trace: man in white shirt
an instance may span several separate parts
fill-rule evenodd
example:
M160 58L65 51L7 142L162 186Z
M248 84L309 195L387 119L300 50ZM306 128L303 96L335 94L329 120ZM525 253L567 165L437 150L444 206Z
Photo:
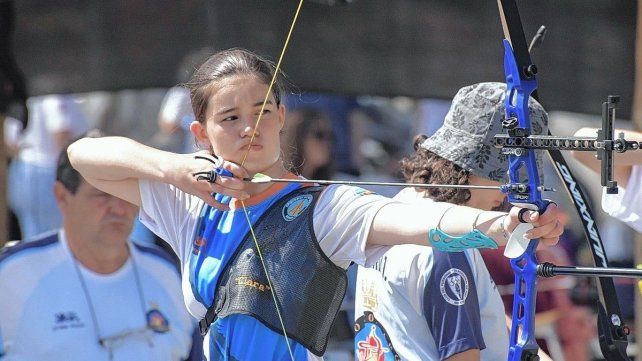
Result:
M84 180L71 166L65 149L58 162L54 195L62 214L63 229L40 236L34 241L6 248L0 256L0 360L182 360L189 358L195 327L183 304L179 273L172 261L158 249L137 245L127 241L138 209L134 205L98 190Z

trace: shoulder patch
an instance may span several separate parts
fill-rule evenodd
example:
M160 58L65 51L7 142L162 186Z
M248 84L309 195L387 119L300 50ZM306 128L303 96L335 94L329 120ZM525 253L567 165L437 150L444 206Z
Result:
M451 268L442 275L440 282L440 291L443 298L450 304L456 306L464 305L469 291L469 282L465 273L461 270L457 268Z
M295 219L305 211L309 207L313 200L313 196L309 194L304 194L295 197L291 199L283 206L282 213L284 219L289 222Z
M363 315L358 318L354 326L355 336L355 357L357 360L392 361L396 361L400 360L392 345L389 335L381 324L377 320L372 312L365 311Z

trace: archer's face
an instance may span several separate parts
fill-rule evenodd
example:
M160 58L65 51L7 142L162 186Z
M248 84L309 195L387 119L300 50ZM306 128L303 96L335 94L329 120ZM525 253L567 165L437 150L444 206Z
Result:
M200 141L211 146L215 154L235 163L241 164L248 148L261 107L269 86L255 76L249 75L231 75L212 86L212 91L208 102L205 125L199 134L195 134ZM254 138L251 143L244 166L251 174L263 171L276 163L280 157L280 139L279 134L284 124L285 116L285 108L276 104L273 94L270 94Z

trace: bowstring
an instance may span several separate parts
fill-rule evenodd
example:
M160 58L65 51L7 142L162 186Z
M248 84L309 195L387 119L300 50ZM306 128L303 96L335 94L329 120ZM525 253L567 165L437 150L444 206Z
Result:
M263 115L265 107L272 91L275 82L278 75L285 52L287 48L297 20L304 1L300 0L298 5L276 66L271 80L255 124L250 141L240 164L242 168L247 159L258 128ZM294 361L294 357L287 334L282 315L280 309L278 300L261 251L245 203L241 200L241 205L249 226L250 232L265 274L275 306L276 311L278 316L291 360Z

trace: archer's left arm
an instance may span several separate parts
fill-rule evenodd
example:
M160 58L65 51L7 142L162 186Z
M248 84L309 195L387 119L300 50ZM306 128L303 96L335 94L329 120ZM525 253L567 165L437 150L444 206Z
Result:
M367 241L369 245L384 245L413 244L431 246L428 235L431 229L439 229L450 236L459 236L469 233L475 228L493 239L500 246L505 245L510 234L520 222L518 218L519 208L514 207L509 214L503 212L485 211L473 208L435 202L417 202L413 203L388 203L380 209L373 220ZM537 212L527 211L523 217L535 227L525 234L527 238L532 239L538 238L544 243L550 245L556 243L564 229L558 221L559 210L555 204L551 204L541 216Z

